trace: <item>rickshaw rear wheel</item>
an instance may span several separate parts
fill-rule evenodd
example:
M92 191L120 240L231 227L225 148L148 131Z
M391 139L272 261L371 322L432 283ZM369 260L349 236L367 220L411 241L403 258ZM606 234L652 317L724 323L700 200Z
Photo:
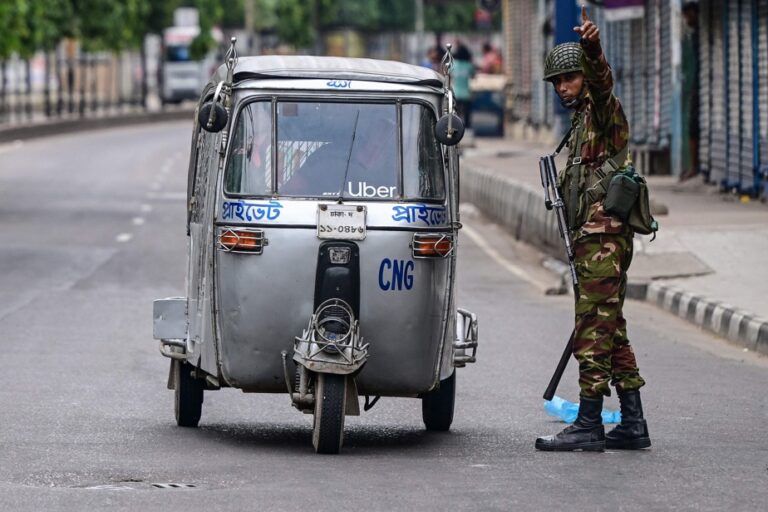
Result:
M317 453L326 454L338 454L342 446L346 403L346 375L341 375L320 373L315 376L315 405L314 412L313 445Z
M456 380L456 373L454 369L454 373L448 378L440 382L440 387L422 396L422 417L427 430L434 431L448 431L452 423L454 415Z
M203 381L199 379L195 379L192 375L193 366L185 362L174 360L172 361L173 369L175 397L174 409L176 421L178 426L187 427L197 427L201 417L203 398L204 400L204 385Z

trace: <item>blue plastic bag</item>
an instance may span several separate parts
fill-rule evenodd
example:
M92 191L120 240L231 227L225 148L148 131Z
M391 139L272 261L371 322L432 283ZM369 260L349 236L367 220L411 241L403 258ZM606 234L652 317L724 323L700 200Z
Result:
M578 414L579 404L565 400L558 396L554 396L552 400L544 402L544 409L550 415L556 417L569 424L574 422ZM602 413L602 420L604 424L609 424L620 423L621 419L620 411L603 408Z

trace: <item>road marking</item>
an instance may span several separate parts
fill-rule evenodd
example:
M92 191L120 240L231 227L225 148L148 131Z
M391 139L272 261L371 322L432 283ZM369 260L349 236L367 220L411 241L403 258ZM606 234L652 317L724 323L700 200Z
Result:
M116 236L115 240L120 243L124 243L129 241L131 240L133 235L129 233L121 233Z
M148 204L142 204L140 209L141 209L142 212L147 213L151 212L152 210L152 205Z
M132 223L135 225L139 226L144 224L145 223L145 219L141 217L135 217L132 219Z
M497 251L489 245L487 241L476 231L464 224L461 230L465 233L493 260L503 268L517 277L533 285L537 288L543 290L547 290L548 286L540 282L531 276L522 268L503 256Z

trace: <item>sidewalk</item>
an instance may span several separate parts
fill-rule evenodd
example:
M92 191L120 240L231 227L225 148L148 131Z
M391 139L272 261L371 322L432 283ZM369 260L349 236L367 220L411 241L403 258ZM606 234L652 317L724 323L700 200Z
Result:
M672 176L647 177L652 200L668 210L668 215L655 214L661 228L655 241L649 243L650 237L635 237L635 258L629 272L631 297L650 301L677 315L753 350L768 354L768 206L757 201L743 202L737 197L723 194L696 178L680 184ZM463 150L462 200L474 203L488 216L506 227L517 237L560 259L564 258L554 216L544 208L538 165L539 156L552 151L552 147L507 139L489 139L477 138L474 147ZM558 160L559 167L565 162L562 156Z

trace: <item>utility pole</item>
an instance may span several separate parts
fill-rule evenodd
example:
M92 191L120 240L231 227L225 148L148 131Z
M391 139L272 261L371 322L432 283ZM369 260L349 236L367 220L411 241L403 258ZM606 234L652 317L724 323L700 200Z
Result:
M257 55L260 51L259 45L257 43L257 36L255 28L255 18L257 9L256 6L256 0L244 0L244 18L245 30L247 34L247 42L246 55Z
M415 29L417 36L417 53L415 62L419 62L424 54L425 53L424 36L425 25L424 22L424 0L415 0Z

